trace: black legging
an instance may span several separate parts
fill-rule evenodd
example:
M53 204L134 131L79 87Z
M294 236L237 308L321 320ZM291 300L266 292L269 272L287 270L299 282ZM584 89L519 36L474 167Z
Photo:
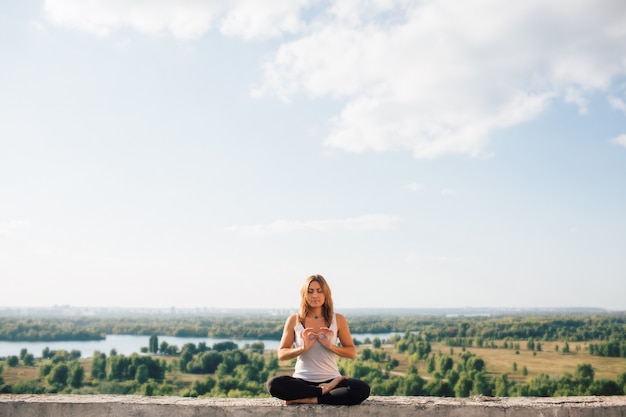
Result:
M365 400L370 395L370 388L368 384L360 380L354 379L350 379L342 380L336 387L326 394L322 395L322 389L318 386L320 383L311 382L285 375L275 377L269 380L267 384L268 391L272 396L287 401L308 398L317 398L319 404L342 405L354 405L359 404ZM331 380L322 383L327 383L333 380Z

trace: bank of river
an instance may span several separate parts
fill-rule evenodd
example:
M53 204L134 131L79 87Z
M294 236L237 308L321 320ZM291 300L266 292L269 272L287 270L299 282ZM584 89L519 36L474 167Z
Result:
M21 350L25 349L36 357L41 357L43 351L46 347L52 350L80 351L83 358L91 357L94 351L98 351L108 355L113 348L119 354L128 355L141 352L141 348L149 346L149 336L121 335L108 335L104 340L90 341L15 342L11 341L0 341L0 358L12 355L19 356ZM164 336L158 336L159 344L164 341L171 345L176 345L180 349L185 343L193 343L197 345L203 341L210 348L216 343L224 341L233 341L241 348L246 344L262 341L267 349L276 350L279 345L279 340L238 339L226 338L204 338ZM394 333L385 333L381 334L353 334L353 338L362 341L366 338L372 339L377 337L383 340L388 339Z

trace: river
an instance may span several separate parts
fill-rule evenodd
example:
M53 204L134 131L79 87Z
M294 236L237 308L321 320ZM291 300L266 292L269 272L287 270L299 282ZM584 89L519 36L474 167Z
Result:
M13 355L18 356L23 348L36 357L41 357L43 350L47 347L51 350L64 350L68 351L77 350L81 352L81 357L85 358L92 357L94 350L104 353L108 356L111 350L115 349L118 354L128 355L141 352L141 348L149 346L149 336L121 335L107 335L104 340L90 341L58 341L32 342L22 341L18 342L10 341L0 341L0 358ZM176 345L180 349L185 343L193 343L197 346L200 342L204 342L210 348L216 343L224 341L231 341L235 343L242 349L246 343L263 342L266 349L275 350L279 345L279 340L238 339L226 338L205 338L162 336L158 336L159 345L164 341L171 345ZM366 338L373 339L377 337L382 340L390 338L394 333L373 334L353 334L353 338L362 341Z

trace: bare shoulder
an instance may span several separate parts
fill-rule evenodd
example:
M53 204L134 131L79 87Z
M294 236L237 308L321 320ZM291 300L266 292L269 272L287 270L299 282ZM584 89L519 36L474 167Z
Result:
M298 314L296 313L294 313L287 318L286 321L285 325L291 327L295 327L296 324L298 319Z
M347 320L344 315L340 314L341 313L336 313L336 317L337 323L338 326L343 325L347 325Z

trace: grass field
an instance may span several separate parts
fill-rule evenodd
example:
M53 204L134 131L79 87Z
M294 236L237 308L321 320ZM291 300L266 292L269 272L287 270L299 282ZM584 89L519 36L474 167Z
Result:
M626 372L626 358L610 358L590 355L585 349L586 344L579 344L581 350L576 350L578 344L570 344L570 353L565 354L554 350L557 344L561 349L564 343L552 342L542 342L542 350L534 355L532 351L522 348L517 355L516 350L499 348L498 349L470 347L465 350L471 352L485 361L487 373L492 376L507 374L509 379L518 382L525 382L529 379L543 373L552 377L557 377L567 373L574 374L578 364L591 364L595 372L595 379L610 379L615 380L619 374ZM403 372L408 364L405 356L395 354L392 346L386 346L385 350L400 361L400 365L397 370ZM432 353L440 352L450 355L451 347L436 343L432 347ZM428 377L425 362L421 362L417 365L419 374L423 377ZM463 353L462 347L453 347L453 356L457 362L459 355ZM521 372L525 365L528 372L526 376ZM513 363L517 363L517 370L513 371Z

